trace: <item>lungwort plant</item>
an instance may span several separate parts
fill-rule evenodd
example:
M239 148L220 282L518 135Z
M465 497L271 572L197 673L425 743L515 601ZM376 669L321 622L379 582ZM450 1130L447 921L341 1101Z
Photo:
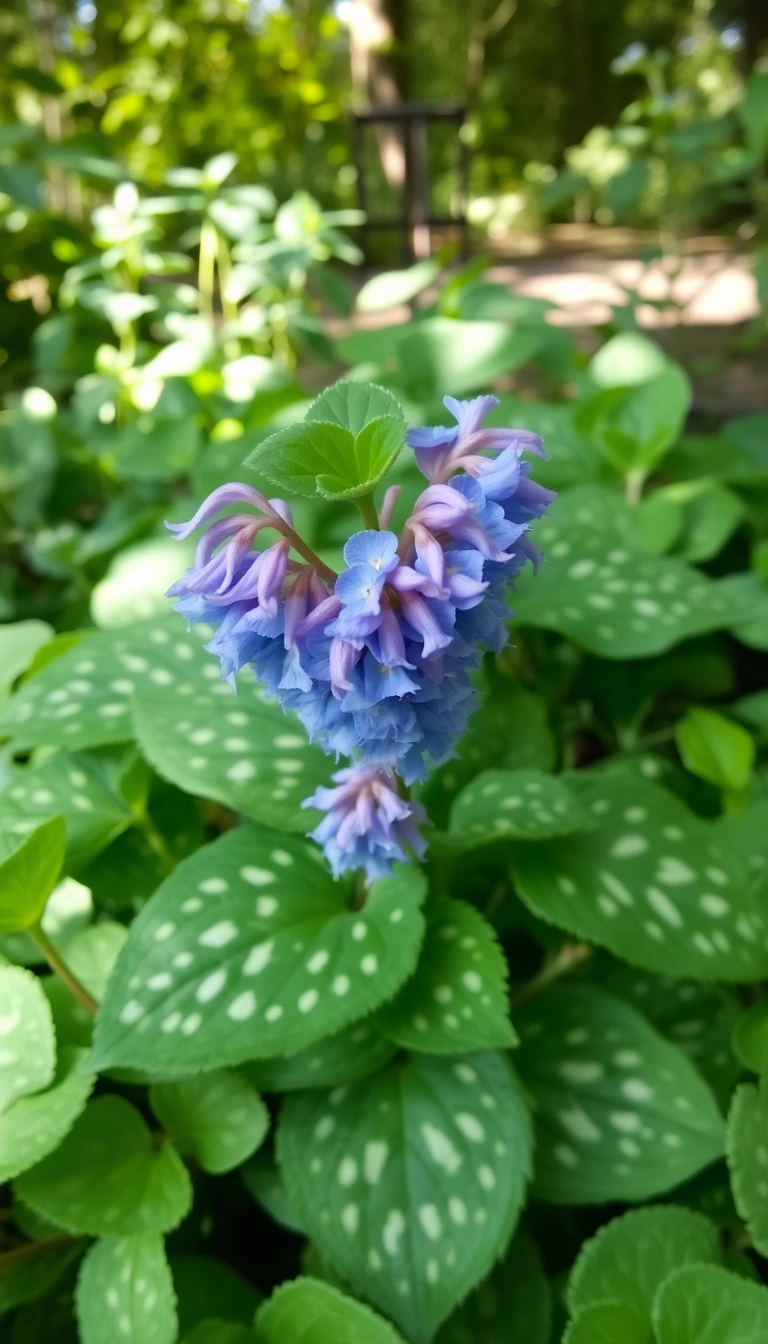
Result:
M629 1344L754 1344L768 1337L768 1296L752 1253L768 1254L768 1098L764 1082L738 1082L768 1063L768 1020L759 986L768 975L766 808L747 722L761 732L768 718L759 691L726 715L701 704L673 709L682 684L690 702L729 695L724 647L764 647L765 599L758 574L721 577L692 569L671 536L722 547L738 522L686 513L698 496L677 484L643 493L677 436L688 401L683 373L637 339L621 337L594 360L578 408L539 408L552 431L552 464L536 427L504 429L497 398L444 399L449 423L410 428L394 391L356 379L329 387L298 420L259 438L235 482L216 485L190 517L167 524L192 559L157 619L55 636L40 622L22 621L3 630L5 782L0 801L0 1309L10 1344L177 1344ZM423 321L438 363L452 319ZM403 345L390 386L421 375ZM545 480L568 485L560 499L530 474L534 459ZM314 510L326 520L322 545L307 524ZM711 480L706 497L739 499Z

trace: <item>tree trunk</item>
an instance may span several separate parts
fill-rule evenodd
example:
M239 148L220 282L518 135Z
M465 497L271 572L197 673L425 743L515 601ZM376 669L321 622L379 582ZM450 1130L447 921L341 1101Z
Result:
M397 103L407 96L407 70L403 55L405 32L405 0L354 0L350 25L350 45L353 88L357 104L362 107L378 104ZM396 190L404 189L406 172L404 143L401 128L393 124L377 126L376 133L382 169L389 186Z

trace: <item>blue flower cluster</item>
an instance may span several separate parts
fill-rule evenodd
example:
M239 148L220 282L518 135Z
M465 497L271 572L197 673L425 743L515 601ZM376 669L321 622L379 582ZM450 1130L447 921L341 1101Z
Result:
M396 771L408 785L450 757L473 709L474 695L469 674L478 665L483 647L499 651L507 640L504 587L536 553L525 535L529 524L543 513L553 495L529 479L530 464L521 459L525 449L542 454L542 439L528 431L483 429L482 418L498 401L492 396L461 402L444 398L456 425L412 430L407 437L427 483L399 537L389 530L362 530L344 548L345 570L335 577L318 561L301 563L289 557L298 542L287 505L238 483L216 490L189 523L171 528L180 539L228 505L249 502L259 514L239 514L214 521L199 544L193 568L170 591L182 616L216 627L208 649L220 658L223 676L230 679L246 663L286 709L295 710L311 738L332 755L352 757L366 772ZM262 528L274 528L281 538L264 551L252 551L253 539Z

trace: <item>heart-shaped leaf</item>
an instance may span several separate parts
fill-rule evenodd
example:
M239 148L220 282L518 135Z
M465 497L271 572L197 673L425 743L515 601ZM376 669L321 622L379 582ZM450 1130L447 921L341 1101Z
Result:
M334 1287L315 1279L303 1278L280 1286L259 1310L256 1321L256 1344L405 1344L397 1331L369 1308L340 1292Z
M520 1010L517 1021L522 1043L515 1057L524 1085L533 1097L537 1136L534 1190L541 1199L565 1204L644 1199L675 1186L723 1154L724 1125L711 1092L681 1051L656 1033L643 1017L627 1004L593 987L584 985L550 990Z
M400 1046L433 1054L454 1054L477 1050L511 1047L517 1040L508 1015L506 960L491 926L472 906L460 901L439 901L427 910L427 927L419 967L394 1000L377 1014L376 1024L385 1035Z
M453 803L450 817L449 834L467 848L507 838L535 840L572 833L586 828L591 820L580 802L563 781L537 770L486 770L477 775L461 792Z
M509 1238L521 1205L530 1159L530 1122L518 1085L504 1056L491 1052L449 1061L416 1054L395 1060L375 1077L328 1094L308 1093L287 1099L280 1120L278 1151L290 1198L321 1253L354 1288L393 1318L415 1344L427 1344L439 1323L489 1269Z
M307 842L244 826L228 833L183 861L139 914L113 972L97 1022L94 1051L99 1066L130 1065L155 1071L186 1072L296 1051L341 1029L390 997L414 968L423 934L423 878L417 870L401 867L395 876L375 882L364 908L355 910L350 886L334 882L324 867L318 850Z
M269 1112L258 1094L245 1078L232 1070L220 1069L204 1074L156 1084L150 1089L150 1104L159 1121L181 1151L191 1153L203 1169L215 1174L222 1173L242 1164L261 1145L269 1126Z
M20 1198L41 1216L72 1233L84 1233L95 1236L128 1236L169 1230L179 1223L191 1205L192 1189L187 1171L170 1142L156 1143L140 1112L123 1098L109 1094L91 1101L56 1151L18 1178L15 1187Z
M305 832L311 828L313 813L302 810L301 803L320 783L327 783L331 768L321 750L308 744L306 734L293 715L286 716L278 705L267 701L248 670L240 676L237 696L220 677L217 662L203 649L199 637L174 629L175 640L164 626L155 631L156 640L150 674L135 686L134 710L136 734L143 753L161 776L190 794L216 799L235 810L280 829Z
M568 780L598 823L594 829L574 837L535 845L515 845L513 871L519 895L537 915L613 951L631 964L663 973L738 981L760 978L768 973L768 924L763 901L749 866L744 844L733 843L729 829L703 821L668 791L621 765L611 769L576 772Z
M114 1344L115 1339L126 1338L133 1344L174 1344L177 1337L177 1319L174 1289L161 1235L146 1234L128 1237L107 1237L93 1245L83 1261L77 1284L76 1307L81 1344Z

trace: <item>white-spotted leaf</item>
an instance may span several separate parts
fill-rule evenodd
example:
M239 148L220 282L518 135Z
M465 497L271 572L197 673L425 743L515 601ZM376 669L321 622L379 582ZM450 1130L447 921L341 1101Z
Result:
M95 1080L94 1076L86 1071L84 1050L65 1048L59 1050L58 1069L52 1085L47 1090L21 1098L0 1116L0 1184L33 1167L56 1149L84 1109Z
M50 1007L38 979L31 973L19 967L0 964L0 1113L7 1110L18 1099L40 1091L51 1083L55 1069L55 1040Z
M214 799L265 824L284 830L306 832L317 814L301 809L301 802L330 777L331 765L319 749L309 745L304 730L293 715L285 715L278 705L267 700L247 668L239 677L237 695L220 677L218 661L205 651L196 634L186 634L179 620L171 633L166 625L156 628L149 676L137 683L134 698L135 731L143 753L160 775L188 793Z
M95 1236L130 1236L150 1232L163 1232L176 1226L187 1213L193 1196L189 1176L175 1149L167 1140L157 1144L139 1111L129 1102L111 1093L91 1101L56 1151L16 1180L16 1189L20 1198L41 1216L72 1233L84 1233Z
M240 1165L261 1145L269 1126L269 1113L259 1095L246 1079L233 1070L222 1069L182 1079L154 1084L150 1090L150 1104L156 1116L179 1150L193 1155L204 1170L218 1174Z
M677 559L648 555L633 527L631 515L617 495L604 487L586 486L571 490L559 498L535 530L535 540L546 556L546 563L534 579L529 572L522 575L512 604L518 623L555 630L590 652L609 659L641 658L664 651L680 641L718 628L727 628L748 616L716 582Z
M177 1320L175 1295L162 1237L155 1233L125 1237L106 1237L91 1247L82 1264L77 1283L76 1310L81 1344L114 1344L117 1339L129 1344L174 1344L177 1336Z
M67 854L70 863L85 863L135 822L136 814L120 792L120 776L123 764L129 767L134 754L123 761L93 753L71 753L60 750L37 764L14 769L0 799L5 825L22 835L28 833L44 819L59 813L64 819L66 828Z
M417 870L400 866L396 875L374 883L364 908L355 910L351 885L333 882L317 849L308 842L252 827L236 828L180 863L138 916L113 972L97 1022L94 1049L99 1068L125 1064L156 1071L185 1072L295 1052L333 1033L389 999L415 967L423 932L423 878Z
M372 1078L327 1094L309 1093L286 1100L279 1126L278 1151L290 1198L320 1252L355 1289L394 1319L413 1344L427 1344L438 1325L489 1269L505 1247L520 1209L530 1162L530 1122L520 1088L504 1055L489 1052L453 1060L417 1055L400 1057Z
M256 1320L256 1344L405 1344L396 1330L368 1307L343 1294L329 1284L310 1278L302 1278L280 1286L259 1310Z
M719 1230L710 1219L692 1210L672 1205L661 1205L628 1212L603 1226L593 1238L584 1243L570 1276L567 1295L570 1311L574 1316L583 1308L612 1298L631 1308L644 1323L647 1332L650 1328L653 1303L658 1289L670 1273L686 1265L704 1263L720 1264L721 1258Z
M732 1192L739 1213L747 1224L753 1244L761 1254L768 1256L768 1084L764 1075L757 1086L743 1083L734 1093L728 1117L726 1142Z
M522 1043L514 1058L523 1082L533 1099L536 1128L535 1194L546 1201L566 1204L645 1199L674 1187L723 1154L724 1124L710 1090L681 1051L659 1035L640 1014L623 1001L593 987L584 985L553 989L535 999L519 1012L518 1025Z
M674 795L628 768L575 772L568 779L597 823L594 829L579 835L536 845L515 845L513 869L517 890L526 904L542 918L609 949L632 965L662 973L735 981L754 980L768 974L768 915L752 869L741 845L733 843L728 830L697 817Z
M583 830L589 825L590 818L579 800L563 781L537 770L486 770L477 775L459 794L451 808L449 834L467 848L503 839L539 840Z
M768 1337L768 1289L720 1267L709 1265L697 1265L683 1268L670 1275L658 1291L653 1314L656 1344L763 1344Z
M517 1039L508 1017L507 962L490 924L471 906L461 901L440 901L428 908L424 945L417 969L393 1001L379 1012L375 1024L397 1045L431 1054L457 1054L477 1050L512 1047Z

